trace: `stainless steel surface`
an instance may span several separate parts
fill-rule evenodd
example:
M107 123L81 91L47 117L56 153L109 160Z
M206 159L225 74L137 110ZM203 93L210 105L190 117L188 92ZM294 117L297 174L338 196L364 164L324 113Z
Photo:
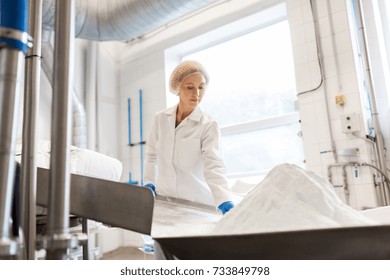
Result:
M53 260L61 259L64 260L69 259L68 255L63 253L64 248L75 249L80 245L78 244L87 242L87 237L84 233L76 234L62 233L64 234L55 234L48 236L43 236L37 240L37 247L40 249L46 249L46 255L47 255L46 259Z
M0 49L0 131L1 135L0 148L0 241L0 247L4 246L8 248L8 244L13 243L10 234L10 218L12 202L13 187L15 172L15 158L14 160L17 130L17 122L19 103L20 92L23 82L24 56L22 52L12 48L4 47ZM5 251L0 249L0 254Z
M89 233L88 226L88 219L86 218L82 218L82 233L88 236L88 231ZM83 245L83 258L84 260L88 260L89 258L89 249L88 242L85 242Z
M221 260L227 259L234 260L344 260L363 260L390 259L390 226L370 226L364 227L337 228L316 230L293 231L236 235L202 236L175 237L155 238L162 248L166 256L172 259L176 258L180 259Z
M21 177L21 221L23 233L25 237L25 247L26 253L25 258L32 260L35 259L36 218L36 202L37 144L38 121L39 103L40 82L41 60L42 0L29 1L29 32L33 38L33 46L28 52L26 59L25 77L24 100L23 127L23 145L22 154Z
M109 40L127 40L135 38L160 27L186 15L216 2L216 0L183 0L179 1L175 0L118 0L114 1L108 0L80 0L76 2L76 29L75 33L77 37L92 40L104 41ZM55 0L44 0L43 22L46 28L52 28L54 23L54 19L53 15Z
M56 1L55 10L55 31L54 48L53 99L52 110L51 143L50 172L50 183L48 213L48 235L56 235L67 234L69 230L69 203L70 181L70 157L71 135L71 89L73 84L74 42L74 0L67 1ZM67 248L63 248L65 254ZM56 256L48 256L50 259ZM48 253L52 251L49 248Z
M151 233L152 237L164 237L198 235L203 235L209 233L222 216L222 215L217 212L215 207L185 200L161 196L157 195L154 208L152 231Z
M159 195L155 198L159 203L159 201L166 202L172 205L177 205L175 206L191 209L202 210L209 213L216 214L218 213L215 206L203 204L198 202L190 201L183 199Z
M11 256L17 256L15 255L19 254L20 248L20 243L15 239L7 238L3 238L1 239L0 240L0 259L9 259L13 257Z
M154 202L154 198L152 193L148 188L135 186L127 184L78 175L72 174L71 179L70 206L70 213L82 217L101 222L112 226L126 229L145 234L150 234L151 232ZM47 169L38 168L37 195L37 203L41 206L47 206L47 202L49 173Z

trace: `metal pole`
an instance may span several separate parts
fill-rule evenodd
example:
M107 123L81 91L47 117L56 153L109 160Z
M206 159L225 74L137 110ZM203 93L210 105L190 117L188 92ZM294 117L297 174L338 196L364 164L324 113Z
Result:
M51 137L51 151L49 185L50 184L48 207L48 230L47 259L63 259L67 258L67 249L69 241L71 237L69 233L69 207L70 185L70 156L72 113L71 107L72 105L71 92L73 81L73 63L74 59L73 55L74 41L74 0L57 1L55 9L55 31L54 52L53 95Z
M86 241L83 245L83 260L88 260L89 258L89 247L88 240L86 240ZM86 218L82 218L82 233L84 233L87 237L89 233L88 223L88 219Z
M363 56L365 69L368 81L370 87L369 92L370 101L372 110L372 117L374 122L375 136L375 141L377 149L379 164L379 168L382 174L387 174L386 163L384 152L384 144L381 132L380 125L376 103L376 99L374 90L372 74L370 68L370 64L368 54L368 50L364 27L362 11L362 2L359 0L357 0L357 9L359 24L359 30L362 38L363 48ZM382 195L384 205L389 205L390 202L388 196L387 192L384 185L388 181L383 181L380 186L380 191Z
M13 188L15 169L15 148L17 132L17 120L19 104L19 93L21 89L24 65L24 56L22 52L16 49L8 48L0 48L0 131L1 135L0 148L0 235L0 257L14 255L17 253L17 244L11 239L10 230L10 219L12 203Z
M25 82L24 103L23 126L23 141L22 158L21 181L21 220L24 236L26 258L31 260L35 259L36 223L36 199L37 163L36 152L37 134L38 130L37 123L39 108L40 77L41 65L42 5L42 0L37 0L33 1L29 1L29 32L33 38L33 46L29 51L26 57Z
M16 240L16 236L11 236L10 230L11 228L11 210L14 191L15 165L15 148L17 132L19 101L20 93L23 83L24 55L31 44L30 39L27 33L27 0L1 0L0 3L0 141L0 247L0 258L13 256L17 254L20 248ZM13 227L18 229L19 225L13 220Z
M140 89L139 92L139 107L140 125L140 184L143 185L143 181L144 169L143 164L144 166L143 157L143 110L142 106L143 102L142 97L142 89Z

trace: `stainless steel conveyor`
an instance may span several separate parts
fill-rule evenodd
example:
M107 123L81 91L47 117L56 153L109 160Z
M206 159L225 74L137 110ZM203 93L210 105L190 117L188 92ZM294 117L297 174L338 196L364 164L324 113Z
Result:
M215 224L218 222L222 215L217 212L215 207L199 203L176 198L174 198L157 195L155 202L153 216L152 230L151 234L153 238L165 237L203 235L208 234L213 230Z
M113 226L141 233L150 235L151 233L154 203L154 197L151 191L147 188L138 186L90 177L73 174L71 174L70 211L71 214L97 221ZM47 208L49 177L49 169L38 168L37 183L37 204Z

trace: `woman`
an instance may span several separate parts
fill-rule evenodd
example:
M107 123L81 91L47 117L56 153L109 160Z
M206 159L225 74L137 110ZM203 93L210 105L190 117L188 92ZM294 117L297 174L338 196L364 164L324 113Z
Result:
M209 81L209 77L203 66L195 61L189 60L181 63L175 68L170 77L170 91L180 97L177 105L157 113L146 144L144 183L156 193L166 196L174 197L216 206L224 214L233 207L232 197L225 174L225 167L220 152L220 132L216 121L201 111L198 105L202 99Z

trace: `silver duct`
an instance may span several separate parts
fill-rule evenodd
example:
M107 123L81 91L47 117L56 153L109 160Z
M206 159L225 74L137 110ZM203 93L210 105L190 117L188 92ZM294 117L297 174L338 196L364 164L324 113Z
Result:
M86 117L86 113L84 107L80 101L78 96L73 87L72 88L72 117L73 121L72 128L72 145L76 146L80 148L87 148L87 138ZM42 68L53 89L53 65L54 61L53 56L54 51L52 46L50 43L50 37L51 31L47 30L43 30L42 51Z
M76 0L75 36L81 38L92 40L102 41L128 40L138 37L170 22L207 6L218 0L121 0ZM55 0L44 0L43 5L43 25L47 28L53 29L55 4Z

